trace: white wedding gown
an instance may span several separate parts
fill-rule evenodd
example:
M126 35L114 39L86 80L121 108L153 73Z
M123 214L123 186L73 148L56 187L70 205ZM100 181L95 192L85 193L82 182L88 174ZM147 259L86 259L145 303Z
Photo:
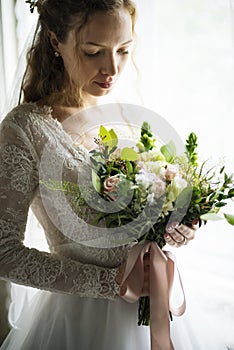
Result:
M45 180L43 164L50 168L57 167L58 158L63 165L63 172L69 179L73 179L78 167L85 161L85 150L72 147L72 141L59 122L53 119L49 107L40 107L30 102L15 108L4 120L1 125L0 142L0 193L1 197L0 220L0 277L13 282L39 289L30 301L24 307L22 314L0 349L7 350L150 350L149 327L137 326L137 317L138 303L130 304L118 297L119 287L115 280L118 271L117 267L127 258L128 245L109 248L93 247L81 243L87 238L86 226L76 219L68 207L63 195L58 191L54 191L52 196L45 192L46 204L39 190L39 180ZM204 315L196 315L188 310L184 315L171 321L171 337L176 350L222 350L226 347L218 340L218 336L205 320ZM23 243L28 211L30 206L45 231L50 253L26 247ZM89 220L91 213L83 208L85 220ZM80 244L76 239L75 235L79 235ZM49 151L45 152L45 145ZM60 175L58 167L58 181Z

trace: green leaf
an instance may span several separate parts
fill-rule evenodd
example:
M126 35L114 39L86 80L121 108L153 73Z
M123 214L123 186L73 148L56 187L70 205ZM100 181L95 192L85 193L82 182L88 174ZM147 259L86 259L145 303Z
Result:
M223 220L221 219L223 218L218 215L214 213L207 213L200 216L201 221L202 220L208 221L209 220L216 221Z
M99 131L99 135L101 138L104 145L110 148L110 150L117 146L118 142L118 138L116 134L113 129L109 129L111 130L109 131L102 125L101 124Z
M176 149L175 145L171 140L169 143L165 145L160 148L161 153L163 154L167 162L169 162L169 163L173 161L173 160L176 156Z
M193 191L193 187L185 187L178 196L175 203L175 207L176 209L186 207L190 202L192 195Z
M122 149L120 157L122 160L131 161L136 161L139 157L138 153L131 148L127 147L126 147Z
M94 170L92 170L92 182L95 189L98 193L101 193L102 189L102 183L100 178Z
M234 188L233 188L229 190L228 194L228 198L233 198L234 196Z
M117 146L118 144L118 139L117 135L113 129L110 129L109 132L112 142L112 146L111 147L113 148Z
M109 141L110 141L111 138L109 133L107 129L102 125L101 124L99 131L99 135L101 138L104 144Z
M223 166L220 170L220 174L223 173L223 172L225 168L225 166Z
M224 216L229 224L234 225L234 215L228 214L224 214Z
M130 161L127 161L126 164L127 170L129 175L131 175L133 172L133 167Z

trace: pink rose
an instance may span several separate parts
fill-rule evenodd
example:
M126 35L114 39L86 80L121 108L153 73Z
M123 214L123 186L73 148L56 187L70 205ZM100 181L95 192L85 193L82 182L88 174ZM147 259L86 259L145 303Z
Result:
M104 184L103 182L104 188L104 193L107 194L110 199L115 200L118 198L117 187L118 183L122 180L121 179L118 174L116 175L108 177L110 178L105 179Z
M116 187L121 180L119 176L120 175L113 175L115 176L111 176L104 181L104 186L105 192L111 192L116 191Z
M178 171L176 166L171 164L168 164L165 172L165 177L167 181L172 181L172 179L176 176Z

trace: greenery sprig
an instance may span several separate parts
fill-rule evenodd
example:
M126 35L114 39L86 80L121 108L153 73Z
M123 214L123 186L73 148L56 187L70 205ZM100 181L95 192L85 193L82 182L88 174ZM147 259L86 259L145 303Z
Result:
M196 150L198 146L197 138L196 134L192 132L193 133L190 133L186 141L186 145L185 146L186 152L185 152L189 161L192 166L196 166L198 165L197 160L198 160L198 156L196 152Z
M138 141L137 146L140 152L143 152L151 150L155 147L155 144L156 140L152 132L150 124L147 122L143 122L141 129L141 134L139 142Z

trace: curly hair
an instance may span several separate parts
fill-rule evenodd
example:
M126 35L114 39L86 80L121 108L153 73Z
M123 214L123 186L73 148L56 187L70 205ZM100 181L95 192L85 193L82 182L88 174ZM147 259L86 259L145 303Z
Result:
M36 40L28 52L27 57L28 63L26 72L22 87L25 102L35 102L42 99L52 104L59 99L60 103L67 106L83 106L81 89L73 84L66 71L61 57L55 57L53 48L48 37L48 30L54 32L59 42L65 42L69 32L76 27L77 34L88 20L91 15L98 11L105 11L110 12L123 7L127 9L132 19L132 27L134 32L136 13L136 9L134 3L130 0L45 0L39 10L39 20L40 28L37 34Z

